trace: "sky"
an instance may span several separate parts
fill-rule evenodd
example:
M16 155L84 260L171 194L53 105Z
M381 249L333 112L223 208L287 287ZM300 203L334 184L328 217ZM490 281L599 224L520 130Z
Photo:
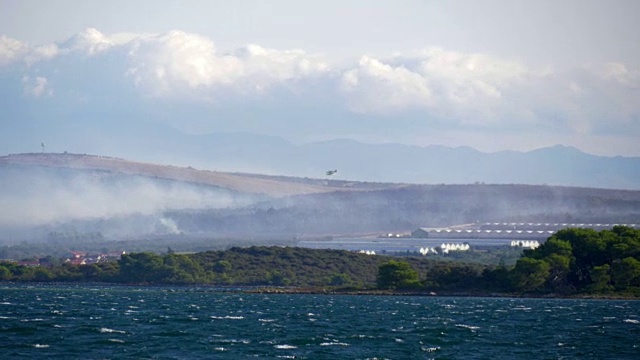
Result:
M640 157L640 0L495 1L491 0L416 1L184 1L0 0L0 143L0 153L35 151L47 137L66 140L65 148L108 154L116 147L100 137L104 130L127 132L134 128L170 127L184 133L246 132L280 137L295 143L350 138L365 143L398 143L416 145L470 146L485 152L508 150L526 151L558 144L575 147L593 155Z

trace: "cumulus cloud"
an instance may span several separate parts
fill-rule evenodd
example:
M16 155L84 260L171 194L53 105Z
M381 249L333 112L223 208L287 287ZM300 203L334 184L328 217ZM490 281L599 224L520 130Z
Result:
M48 60L55 57L59 54L59 47L55 44L50 44L33 47L23 42L8 37L3 35L4 36L0 36L0 66L5 66L17 63L23 63L27 65L31 65L39 61Z
M628 125L639 127L640 101L640 72L627 68L624 64L614 63L580 68L572 72L557 73L550 69L532 69L519 62L502 59L484 54L465 54L437 48L428 48L406 56L397 55L385 60L363 57L358 64L342 74L339 88L349 107L354 111L365 114L378 115L412 111L437 119L452 126L500 128L504 131L520 131L526 128L535 128L539 130L581 135L597 132L617 123L613 128L629 130Z
M0 66L9 64L18 61L24 57L29 51L28 45L24 43L6 36L2 35L0 38Z
M504 106L509 99L505 99L503 92L530 74L523 65L481 54L464 54L448 51L438 48L429 48L407 57L399 56L384 61L365 57L361 59L357 67L348 70L342 75L341 88L353 110L365 113L381 113L412 108L421 109L442 117L457 118L464 122L491 121L497 114L499 106Z
M606 79L615 81L622 85L637 89L640 88L640 71L636 70L632 70L628 69L626 65L621 63L612 62L604 65L600 71L600 74Z
M257 45L249 45L239 49L232 53L218 53L212 41L199 35L176 31L161 35L141 38L135 41L129 54L131 64L128 73L140 89L153 96L171 96L186 90L197 91L201 94L210 94L221 89L235 91L239 93L260 93L277 84L281 84L316 75L327 70L327 64L307 55L303 50L281 50L267 49Z
M22 79L25 87L25 93L35 97L48 96L52 96L53 92L48 83L48 80L44 77L38 76L32 79L26 76Z
M404 66L393 66L364 55L360 60L357 68L346 71L343 75L341 81L341 89L349 96L353 110L359 112L376 112L387 113L393 110L415 107L431 108L435 103L428 79L420 74L409 69Z
M114 46L115 46L115 42L95 28L89 28L84 31L74 36L62 44L63 48L68 51L79 51L89 55L95 55L108 50Z
M582 65L560 72L551 68L533 68L525 63L484 53L464 53L433 47L387 57L362 56L356 63L338 67L301 49L270 49L254 43L234 49L219 49L211 38L178 30L160 34L117 33L107 35L91 27L63 42L36 47L5 36L0 37L0 69L9 69L14 81L3 86L13 86L16 94L41 98L54 95L51 84L55 84L55 101L71 101L60 106L76 116L99 111L107 115L113 114L112 105L126 95L132 118L159 117L171 124L181 124L189 119L204 131L257 131L294 139L325 131L333 137L383 138L393 143L388 127L392 123L398 139L408 139L408 133L424 130L434 124L443 129L473 131L480 129L526 137L528 132L547 138L552 134L567 138L571 135L583 142L587 135L640 136L640 69L621 62ZM192 104L179 115L174 104ZM265 130L264 119L272 122L273 126Z
M61 43L35 47L4 36L0 40L0 65L19 63L29 65L56 57L61 57L71 61L80 55L97 58L110 54L128 69L122 73L123 81L130 81L144 94L152 97L193 96L208 98L223 91L232 91L239 94L260 94L275 86L286 86L307 78L315 77L328 71L328 63L299 49L282 50L270 49L253 44L245 46L230 52L221 52L217 50L212 40L201 35L177 31L160 34L136 34L124 33L107 35L94 28L90 28ZM103 69L95 68L89 70L99 72Z

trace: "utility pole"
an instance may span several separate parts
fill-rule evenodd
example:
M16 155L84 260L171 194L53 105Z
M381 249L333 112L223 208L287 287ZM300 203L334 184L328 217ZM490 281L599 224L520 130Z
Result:
M45 146L46 146L44 142L42 142L41 144L42 150L43 155L45 151Z

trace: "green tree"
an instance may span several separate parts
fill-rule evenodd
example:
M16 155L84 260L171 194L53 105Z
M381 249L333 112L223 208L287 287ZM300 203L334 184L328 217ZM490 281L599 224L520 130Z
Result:
M632 257L628 257L614 262L611 268L611 275L614 285L617 289L624 290L630 287L640 287L640 261L639 261Z
M164 266L162 257L156 254L145 252L140 253L123 254L119 261L120 267L120 276L121 280L127 283L154 283L159 281L163 275Z
M391 260L379 266L377 277L377 287L383 289L401 289L416 288L420 286L420 284L418 272L413 269L410 264L405 261L399 261Z
M213 269L216 273L222 274L227 273L232 269L232 267L231 263L227 260L219 260L214 264Z
M570 271L571 256L563 255L563 253L552 253L542 259L549 264L549 272L547 284L550 290L562 293L572 292L574 290L568 279L568 275Z
M290 279L286 277L286 275L281 272L276 270L277 271L268 271L266 274L266 279L268 284L278 286L285 286L290 285L291 281Z
M590 276L592 280L592 284L586 287L586 290L590 292L600 293L601 292L608 292L614 289L611 283L610 269L610 265L606 264L594 267L591 271Z
M332 286L346 286L351 284L352 282L351 278L346 274L342 273L335 273L330 277L329 281L329 285Z
M4 281L9 280L11 279L13 275L11 271L6 267L2 265L0 265L0 281Z
M188 256L172 253L174 254L167 255L163 257L164 262L162 280L163 281L171 283L186 284L198 282L206 282L206 278L205 273L201 265Z
M512 270L511 275L514 287L518 290L527 292L540 290L546 282L549 275L550 265L546 261L525 257L524 257L517 261L515 268Z
M82 275L84 280L87 281L94 281L98 280L98 278L102 271L98 265L99 264L87 264L85 265L79 265L78 268L79 271Z
M483 286L489 289L497 291L507 291L511 290L511 284L509 280L509 270L503 265L505 264L501 264L495 268L485 268L482 273Z
M48 269L41 266L39 266L34 268L33 275L33 279L40 282L49 281L53 279L53 275Z
M628 257L633 257L640 260L640 230L628 227L620 226L616 226L610 231L617 236L615 243L611 244L610 252L612 257L616 259L622 259Z
M556 239L568 241L571 244L574 260L572 272L572 281L577 287L591 284L590 271L593 267L609 263L610 265L611 259L607 251L607 240L606 236L592 229L571 228L558 231L551 239Z

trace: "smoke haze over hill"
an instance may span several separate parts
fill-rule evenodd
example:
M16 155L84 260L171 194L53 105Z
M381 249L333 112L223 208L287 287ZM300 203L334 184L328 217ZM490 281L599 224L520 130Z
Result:
M28 154L1 158L0 167L0 240L11 241L22 239L43 240L51 233L80 235L99 233L111 239L168 235L268 239L367 234L406 233L423 226L441 227L456 224L492 221L592 222L609 223L640 222L640 191L549 186L480 184L462 185L434 185L358 182L328 179L295 178L245 174L229 174L132 162L118 159L66 154Z

